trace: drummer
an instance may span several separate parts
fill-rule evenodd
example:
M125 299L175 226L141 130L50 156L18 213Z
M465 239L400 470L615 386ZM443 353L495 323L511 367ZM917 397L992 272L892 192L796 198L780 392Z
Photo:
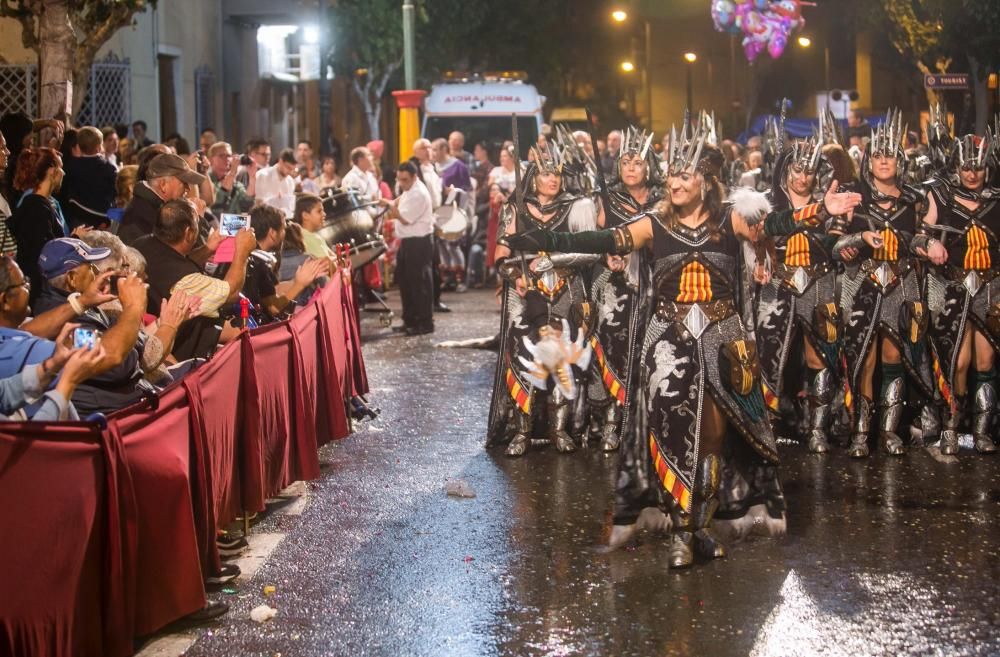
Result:
M397 168L397 183L401 193L397 199L392 201L380 199L380 204L388 208L388 217L395 220L395 231L401 242L397 260L397 279L400 289L403 325L392 329L412 336L434 332L433 313L433 282L432 269L434 220L433 207L429 191L419 178L417 164L406 160Z
M349 153L353 167L344 177L342 183L344 189L353 189L369 201L376 202L381 199L379 183L374 174L374 165L372 153L367 147L356 147ZM369 206L366 210L374 216L378 210L373 206Z

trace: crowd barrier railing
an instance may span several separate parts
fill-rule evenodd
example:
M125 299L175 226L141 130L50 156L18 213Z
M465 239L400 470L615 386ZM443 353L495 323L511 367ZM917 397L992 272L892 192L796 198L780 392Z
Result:
M351 396L368 392L350 281L338 274L290 319L246 332L159 396L109 416L106 423L12 423L0 425L0 622L0 655L43 657L115 657L131 655L134 638L148 635L206 605L204 578L221 566L215 539L217 529L250 512L264 511L265 501L293 482L319 477L318 447L351 433L346 407Z

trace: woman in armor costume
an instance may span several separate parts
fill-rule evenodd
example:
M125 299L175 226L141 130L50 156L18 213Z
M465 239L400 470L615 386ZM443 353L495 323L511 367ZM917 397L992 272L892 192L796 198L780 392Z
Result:
M617 483L613 540L632 531L642 510L651 506L670 511L674 523L668 566L678 569L691 566L696 553L707 558L725 557L726 549L708 526L714 515L732 522L733 531L748 533L751 526L772 536L784 532L785 503L777 475L778 454L762 395L755 346L746 334L739 311L741 253L740 240L755 241L764 228L762 220L770 208L761 195L737 209L724 205L719 179L723 158L717 150L704 149L700 131L693 139L671 142L667 182L668 197L654 212L621 226L601 231L571 234L537 230L506 238L512 249L624 254L648 248L652 264L650 313L644 318L633 414L624 433Z
M775 168L775 182L771 192L771 201L776 211L793 211L794 229L788 234L773 239L774 262L770 282L761 288L756 320L756 336L759 347L766 400L771 411L778 411L779 407L794 408L791 400L799 390L785 390L785 372L789 360L797 357L800 343L807 372L805 379L808 405L807 444L810 451L823 454L829 450L827 435L840 357L840 315L835 295L837 268L832 251L834 239L828 232L832 220L823 210L821 187L818 183L821 164L825 164L822 139L814 138L797 142L780 156ZM833 177L846 183L852 178L851 173L840 171Z
M995 135L983 137L968 135L956 141L951 164L952 179L939 181L930 188L924 234L916 238L917 247L936 265L928 275L928 303L932 319L930 335L934 347L935 372L940 391L948 406L940 446L942 454L958 454L958 432L969 394L968 378L971 365L974 386L972 392L972 431L975 448L981 453L995 453L996 446L990 435L997 402L995 352L1000 346L1000 191L990 186L995 146Z
M608 452L618 451L624 414L631 409L634 362L642 329L640 322L643 310L639 293L639 278L643 270L642 253L624 256L610 255L594 267L591 290L595 311L595 330L590 339L594 354L591 364L593 376L588 389L592 429L598 429L601 450ZM617 181L610 186L608 195L609 207L602 227L612 228L624 225L643 216L661 201L663 196L663 183L655 153L651 147L653 134L630 127L625 133L617 161Z
M897 431L903 411L906 381L913 381L927 401L933 400L929 352L925 334L929 319L918 274L914 238L923 197L919 191L901 183L902 141L905 135L900 113L890 111L884 124L873 130L869 149L862 162L862 188L865 201L854 213L845 235L838 241L837 252L845 248L860 250L864 256L847 267L842 279L841 307L846 319L843 348L847 371L847 405L852 411L854 424L848 450L850 457L863 458L869 455L868 439L874 408L873 382L877 362L881 367L881 386L879 397L878 438L883 452L892 455L904 454L904 444ZM861 241L862 233L876 231L880 237L877 248L865 248Z
M567 431L573 408L572 403L578 394L589 364L589 349L582 347L589 317L585 286L580 272L590 268L596 260L594 256L551 252L512 255L507 247L499 242L496 252L498 272L504 279L500 351L494 387L487 446L498 444L507 439L509 426L514 432L505 453L511 457L524 455L532 442L533 417L544 418L547 403L548 436L559 452L573 452L577 447ZM500 234L526 228L547 233L560 233L595 229L597 212L591 199L565 191L562 184L562 158L558 145L550 142L544 151L532 146L533 157L522 182L523 207L519 210L516 203L508 203L502 212Z

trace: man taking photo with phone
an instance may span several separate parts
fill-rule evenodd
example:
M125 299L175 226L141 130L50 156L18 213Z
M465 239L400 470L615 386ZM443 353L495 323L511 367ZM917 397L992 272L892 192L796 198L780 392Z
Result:
M208 151L208 156L210 168L209 175L215 189L215 199L211 209L214 215L219 216L224 213L240 214L248 212L254 205L254 195L256 184L256 176L249 179L249 187L245 187L237 178L239 157L234 156L230 144L220 141L213 144Z

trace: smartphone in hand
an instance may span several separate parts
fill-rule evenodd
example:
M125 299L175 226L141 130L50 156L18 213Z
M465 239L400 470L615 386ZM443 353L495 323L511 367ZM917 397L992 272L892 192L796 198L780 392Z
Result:
M250 218L248 214L240 214L222 213L220 217L220 234L225 237L233 237L237 235L241 229L250 228Z

